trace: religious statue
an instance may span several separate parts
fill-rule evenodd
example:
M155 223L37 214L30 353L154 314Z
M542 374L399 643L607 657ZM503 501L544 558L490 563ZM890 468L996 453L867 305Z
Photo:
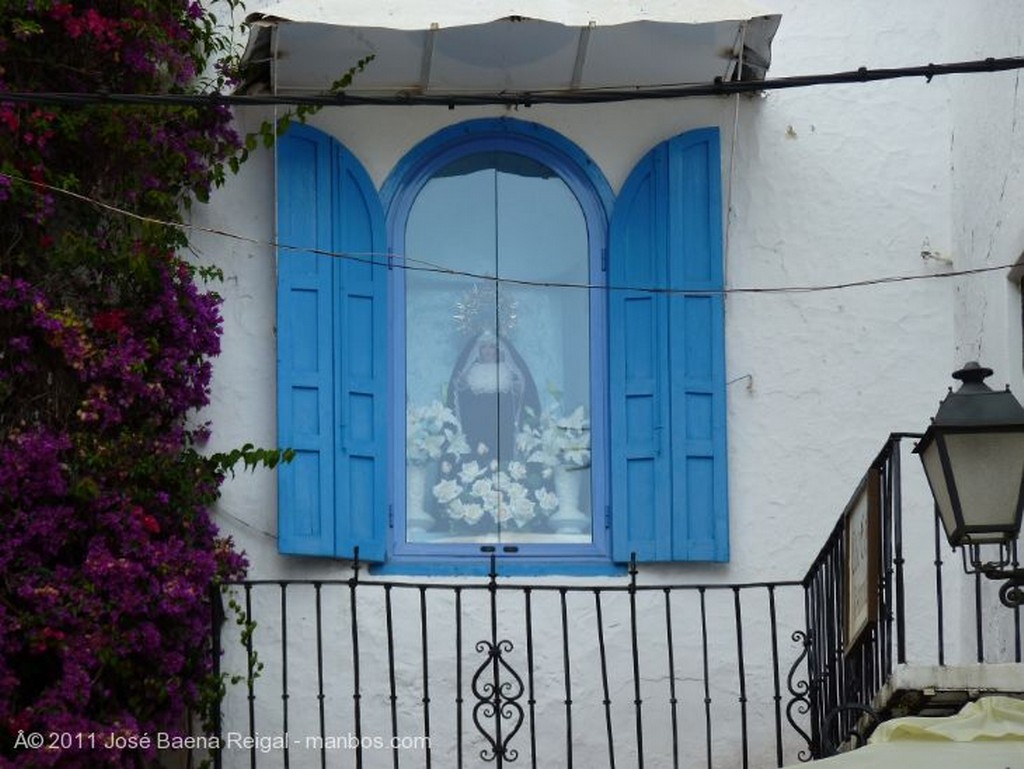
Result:
M517 437L525 416L539 414L540 402L537 388L526 363L510 341L485 329L469 340L455 362L448 388L448 405L459 420L471 452L481 459L506 463L515 458Z
M439 480L431 490L453 533L493 538L502 536L504 530L546 530L546 518L558 505L551 488L552 482L539 465L529 462L522 438L542 413L539 394L528 364L508 337L517 321L516 299L498 293L496 287L476 284L466 292L456 306L454 317L457 330L468 337L455 359L447 385L445 406L459 426L459 440L439 460Z

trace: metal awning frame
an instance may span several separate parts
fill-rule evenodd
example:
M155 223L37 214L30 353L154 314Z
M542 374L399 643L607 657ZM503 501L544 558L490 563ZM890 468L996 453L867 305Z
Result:
M761 81L765 76L771 59L771 42L781 17L773 15L732 22L685 24L644 21L602 27L592 21L580 27L510 16L487 24L444 27L434 23L424 30L387 30L380 28L352 28L321 24L319 28L338 28L353 36L380 34L422 35L422 43L417 72L398 88L356 84L346 90L344 104L440 104L449 106L471 104L524 104L620 101L635 98L663 98L682 88ZM441 86L434 82L439 39L444 35L473 33L476 27L491 33L523 28L522 20L548 30L558 28L563 35L574 33L575 43L568 80L549 87L518 87L514 82L503 88L473 87L464 89ZM684 69L668 82L632 82L595 86L584 81L588 65L594 66L593 44L596 36L603 35L606 47L610 35L675 32L686 29L685 34L705 33L715 25L727 24L733 38L728 48L719 48L714 57L703 55L700 77L690 78ZM242 61L248 64L248 75L238 93L304 96L311 93L324 94L323 82L301 87L294 82L282 85L278 70L292 63L297 52L281 50L281 37L305 25L308 30L313 22L297 22L255 13L249 17L250 39Z

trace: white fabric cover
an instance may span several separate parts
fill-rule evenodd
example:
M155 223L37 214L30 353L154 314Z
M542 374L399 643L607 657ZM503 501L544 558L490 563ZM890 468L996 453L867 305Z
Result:
M549 21L569 26L586 26L592 22L602 25L612 25L641 20L693 24L725 20L739 21L770 14L765 8L752 0L622 0L612 3L589 0L525 0L490 2L459 0L436 0L431 3L387 0L377 2L324 0L250 0L245 7L251 13L291 20L359 27L381 27L410 30L430 28L433 23L445 27L481 24L512 16L519 16Z
M685 84L708 84L717 78L758 80L764 77L771 59L771 43L782 17L767 14L747 0L662 0L651 2L602 3L599 8L578 0L501 3L471 2L409 3L401 7L393 0L382 3L336 3L329 0L282 0L254 6L248 18L252 26L245 59L263 67L262 84L279 94L323 93L357 61L372 55L374 59L345 92L400 102L408 95L501 97L516 94L652 91Z
M867 746L822 760L793 765L789 768L806 767L813 769L1024 769L1024 701L1010 697L990 696L965 705L957 715L946 717L908 717L893 719L880 725L872 735Z

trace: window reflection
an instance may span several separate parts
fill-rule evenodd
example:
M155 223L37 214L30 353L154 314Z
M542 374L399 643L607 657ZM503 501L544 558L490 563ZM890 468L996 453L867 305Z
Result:
M458 275L410 270L405 273L407 435L406 450L406 529L409 542L526 543L590 542L589 299L585 289L533 284L587 284L589 273L586 221L579 204L564 181L543 164L513 153L487 153L459 159L432 177L419 193L407 220L405 250L410 266L425 262Z

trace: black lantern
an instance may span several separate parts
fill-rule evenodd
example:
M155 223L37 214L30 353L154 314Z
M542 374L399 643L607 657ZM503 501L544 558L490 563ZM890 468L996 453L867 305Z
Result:
M1019 535L1024 509L1024 409L1009 390L994 391L983 382L993 371L972 361L952 375L963 383L959 390L948 394L914 451L920 455L950 545L969 548L971 565L992 578L1016 578L1016 587L1008 585L1003 589L1016 593L1019 599L1022 570L1010 571L1001 568L1009 563L1009 553ZM979 554L982 545L1000 545L999 563L982 564Z

